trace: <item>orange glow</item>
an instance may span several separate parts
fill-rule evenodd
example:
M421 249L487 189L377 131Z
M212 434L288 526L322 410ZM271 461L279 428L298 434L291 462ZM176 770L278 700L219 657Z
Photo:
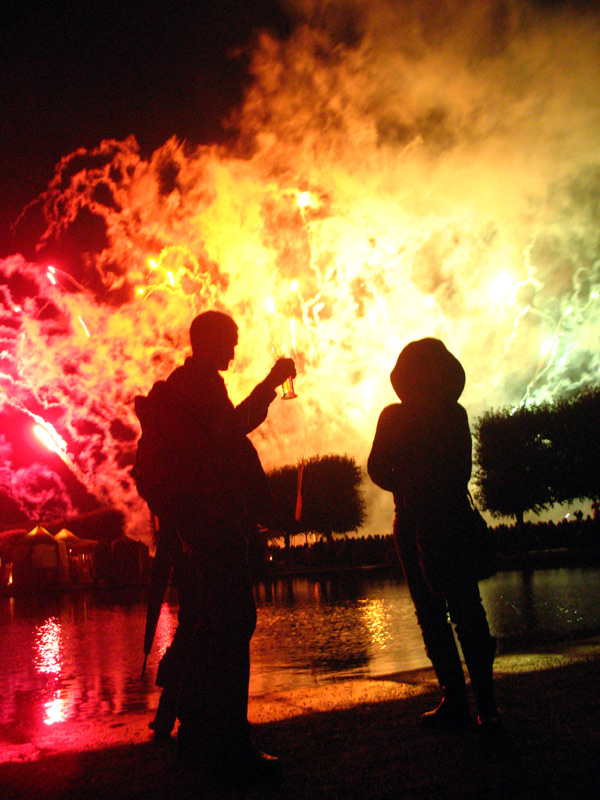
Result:
M362 601L362 613L364 621L371 637L372 642L384 648L392 641L391 628L391 620L384 601L380 599Z

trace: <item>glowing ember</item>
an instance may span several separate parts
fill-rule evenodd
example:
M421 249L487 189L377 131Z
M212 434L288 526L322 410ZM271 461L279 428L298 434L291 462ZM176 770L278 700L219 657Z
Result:
M315 202L310 192L304 191L306 192L300 192L297 196L297 203L299 208L304 209L315 205Z

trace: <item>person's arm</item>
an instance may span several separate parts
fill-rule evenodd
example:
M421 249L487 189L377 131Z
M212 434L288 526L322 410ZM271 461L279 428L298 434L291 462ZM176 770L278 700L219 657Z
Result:
M461 432L459 438L459 442L457 456L458 468L460 472L460 476L465 485L468 485L471 476L472 468L472 439L467 412L463 407L459 405L459 409L460 426Z
M276 396L276 387L282 384L287 378L296 376L296 370L293 360L288 358L279 358L265 379L255 387L248 397L236 407L235 412L242 430L246 434L258 427L267 417L269 406Z
M398 428L400 405L396 404L384 408L380 415L371 451L367 463L367 471L372 481L383 490L394 492L398 486L401 472L397 457L399 432Z

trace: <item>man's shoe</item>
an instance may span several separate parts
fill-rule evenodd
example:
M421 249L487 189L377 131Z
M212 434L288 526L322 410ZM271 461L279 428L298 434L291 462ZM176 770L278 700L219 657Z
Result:
M171 736L174 725L169 727L169 723L159 720L158 715L147 725L153 732L153 741L160 743L166 743L171 741Z
M426 727L433 730L451 730L464 729L472 726L472 722L468 707L462 702L452 701L445 696L435 710L423 713L421 719L422 724Z
M196 741L189 742L178 736L177 763L182 773L193 773L201 780L211 785L221 785L248 789L263 784L280 782L282 776L282 765L278 758L264 753L250 743L227 748L206 741L202 747Z
M238 754L232 753L230 763L231 777L236 784L248 787L262 784L279 782L283 776L283 768L280 760L276 757L265 753L255 746L251 744Z
M489 734L493 734L500 733L503 729L501 720L497 712L487 714L480 714L477 719L478 728L482 733Z
M166 692L163 690L154 719L149 722L148 726L154 733L153 740L161 742L165 742L169 741L177 720L176 712L172 704L165 702Z

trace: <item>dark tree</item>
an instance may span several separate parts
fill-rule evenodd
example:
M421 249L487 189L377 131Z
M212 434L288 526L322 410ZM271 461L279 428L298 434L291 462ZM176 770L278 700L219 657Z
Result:
M266 522L272 528L284 534L285 546L289 550L291 535L302 532L299 524L295 519L298 478L298 466L287 465L270 471L267 475L271 496L271 503L272 507L270 517Z
M570 397L528 408L506 409L495 412L487 412L476 422L475 460L477 465L475 476L476 494L483 507L494 516L515 516L521 539L521 551L525 554L523 526L524 513L531 510L535 513L554 504L586 499L597 501L600 497L600 388L591 388Z
M586 390L570 398L561 400L555 403L551 417L552 437L555 444L556 460L555 498L558 503L587 499L596 500L600 499L600 390L596 388Z
M484 507L495 516L515 516L520 523L526 511L537 512L554 504L586 499L600 500L600 388L590 388L571 397L533 407L486 412L476 423L475 458L477 466L475 477L478 498Z
M476 470L474 478L477 498L485 509L495 516L513 516L521 526L525 512L530 511L537 513L553 504L554 500L553 484L555 476L555 451L549 436L548 407L509 409L486 412L477 420L475 430L475 454Z
M298 467L287 466L272 471L268 476L274 503L273 526L285 534L298 533L316 533L331 539L334 533L355 532L365 520L365 503L361 491L363 475L355 460L345 455L313 456L304 462L302 485L302 510L299 521L295 521L298 479Z

